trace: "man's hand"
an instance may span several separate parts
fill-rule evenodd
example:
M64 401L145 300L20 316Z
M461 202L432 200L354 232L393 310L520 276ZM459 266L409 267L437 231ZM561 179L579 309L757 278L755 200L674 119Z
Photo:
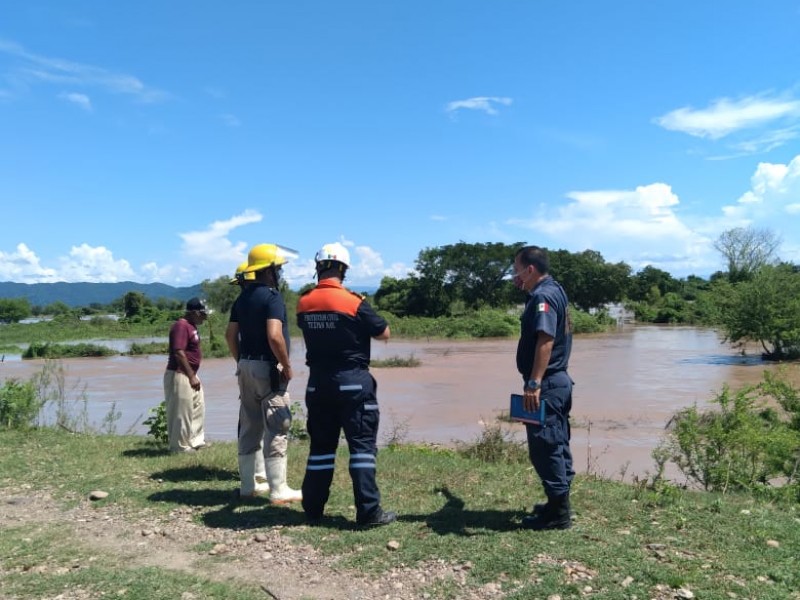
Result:
M197 391L201 389L201 384L200 380L196 374L195 374L190 377L190 384L193 389Z
M540 402L541 388L532 389L525 386L523 391L524 401L524 407L527 412L535 412L539 410Z

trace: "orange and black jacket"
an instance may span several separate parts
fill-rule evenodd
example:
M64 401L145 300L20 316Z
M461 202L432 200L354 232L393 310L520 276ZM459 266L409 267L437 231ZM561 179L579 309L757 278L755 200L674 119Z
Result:
M380 335L388 325L361 296L344 288L339 280L335 278L320 280L317 286L301 295L297 308L297 322L304 335L306 347L306 363L311 369L336 370L367 368L370 360L370 346L371 338Z

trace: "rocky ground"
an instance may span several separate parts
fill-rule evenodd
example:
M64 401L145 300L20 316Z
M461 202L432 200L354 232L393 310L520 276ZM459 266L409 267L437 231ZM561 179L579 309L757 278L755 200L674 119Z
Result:
M243 531L199 525L193 507L179 507L167 515L143 511L128 511L119 505L100 503L90 497L77 499L72 508L65 508L49 494L24 486L0 489L0 529L32 524L46 528L58 523L66 535L88 551L68 566L43 563L16 570L34 576L39 573L62 574L85 567L99 557L116 561L127 568L141 566L175 570L221 581L235 580L260 586L266 598L278 600L417 600L431 597L426 589L438 581L450 580L457 590L458 600L501 599L536 580L537 565L561 566L566 580L581 587L583 597L591 597L598 592L591 584L597 573L576 562L556 560L541 554L531 564L532 579L526 582L504 579L475 588L467 584L471 563L454 563L437 559L414 565L395 567L378 578L337 567L337 557L323 555L310 546L297 544L282 535L282 527ZM87 600L98 597L96 592L77 588L45 600ZM651 600L694 597L664 586L655 586L650 595ZM398 545L386 527L386 548L390 551ZM194 594L187 589L180 600L194 600ZM110 590L117 597L124 597L126 590ZM9 570L0 561L0 577ZM546 600L561 600L558 595L550 595Z
M48 494L23 488L0 491L0 529L34 523L46 527L57 523L65 527L65 535L69 535L94 555L114 558L128 567L147 566L178 570L217 580L239 580L261 586L266 598L281 599L357 600L416 599L430 597L423 589L436 580L451 579L464 590L463 599L502 597L510 590L509 582L493 584L470 590L465 585L471 564L450 564L442 560L433 560L421 565L395 568L379 578L372 578L356 572L342 570L336 567L336 557L324 556L311 547L292 543L283 536L280 526L256 532L209 528L197 523L192 507L177 508L166 516L127 512L117 504L94 504L87 496L73 508L65 509ZM49 571L56 574L86 566L77 561L68 567L44 564L30 566L23 571L32 575ZM87 591L78 589L58 596L58 600L83 600L94 597ZM387 528L387 549L396 544ZM193 594L187 590L181 600L192 600ZM225 560L213 559L223 556Z

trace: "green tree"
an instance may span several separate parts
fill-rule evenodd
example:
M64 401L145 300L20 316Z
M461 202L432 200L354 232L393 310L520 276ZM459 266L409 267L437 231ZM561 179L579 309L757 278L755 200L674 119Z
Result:
M636 301L647 301L653 296L653 288L657 289L659 296L664 296L670 293L679 293L681 290L681 282L675 279L667 272L652 266L648 265L631 277L627 293L628 299Z
M599 307L607 303L621 300L624 296L631 268L624 262L614 264L606 262L598 251L588 250L578 253L571 253L566 250L549 251L550 271L567 292L570 302L583 310Z
M415 264L417 270L404 281L386 277L375 296L377 305L387 311L390 306L404 315L438 317L465 310L473 310L483 307L496 307L506 304L514 287L507 278L512 268L514 255L520 244L482 243L471 244L460 242L456 244L433 248L425 248L419 254Z
M23 319L30 317L32 312L30 303L27 298L14 298L8 299L0 298L0 322L18 322Z
M722 281L715 283L714 296L719 308L719 318L727 341L741 346L748 341L761 343L766 359L800 358L800 272L791 265L782 264L775 266L764 266L749 279L736 282Z
M204 280L201 284L201 288L211 308L224 314L229 313L233 304L240 292L240 286L230 284L230 277L222 276L214 280Z
M379 288L374 295L375 307L380 310L386 311L398 316L408 316L409 299L413 289L414 281L412 278L399 279L387 276L382 279Z
M131 318L138 315L147 307L152 307L152 302L141 292L132 291L124 294L122 301L124 314L126 318Z

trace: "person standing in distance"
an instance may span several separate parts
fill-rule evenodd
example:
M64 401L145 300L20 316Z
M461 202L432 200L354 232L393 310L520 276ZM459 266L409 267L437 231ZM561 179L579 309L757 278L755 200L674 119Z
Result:
M567 372L572 343L572 329L568 311L568 298L562 287L549 275L549 260L546 250L536 246L526 246L516 252L514 264L514 283L527 293L526 305L521 318L521 332L516 355L517 368L522 377L525 408L530 411L538 411L540 402L545 401L545 424L526 424L530 460L542 482L547 498L547 503L534 505L532 514L523 517L522 527L535 530L564 529L571 527L570 488L574 473L570 442L570 416L573 382Z
M361 296L346 289L342 284L350 264L349 251L338 242L323 246L315 255L318 285L300 296L297 308L297 321L306 342L306 362L310 369L306 393L307 427L310 439L310 447L305 476L302 486L304 511L311 522L322 519L332 481L340 433L343 429L350 451L349 470L355 499L357 524L364 527L386 525L396 520L396 513L383 510L380 503L381 497L376 481L377 435L380 415L376 395L377 384L369 371L371 339L388 340L391 334L388 325Z
M187 302L184 316L176 320L169 331L169 354L167 366L163 377L169 445L170 451L175 453L190 452L205 447L204 422L205 410L203 388L197 374L202 358L201 343L197 327L207 319L207 308L203 301L195 297Z
M286 485L288 434L291 423L290 399L287 388L293 374L289 356L290 344L285 303L278 289L282 264L287 262L288 250L274 244L260 244L252 248L248 255L248 265L243 272L243 277L252 272L255 278L243 290L233 305L225 337L230 353L236 361L240 394L240 407L238 441L238 459L240 475L240 496L252 497L264 494L263 485L258 486L256 480L257 454L261 449L266 428L266 443L264 449L266 474L269 487L269 498L272 503L281 504L301 500L301 492Z

